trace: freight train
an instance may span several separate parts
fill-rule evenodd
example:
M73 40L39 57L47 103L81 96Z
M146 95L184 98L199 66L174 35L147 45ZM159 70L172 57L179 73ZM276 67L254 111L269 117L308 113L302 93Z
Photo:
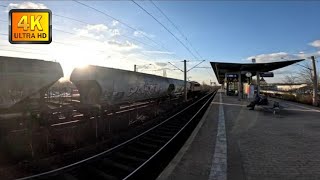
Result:
M130 103L155 99L160 99L168 97L178 97L182 95L184 91L184 81L176 79L118 69L90 65L88 66L74 69L71 75L70 80L77 88L80 94L80 101L82 105L89 105L113 106ZM27 105L23 102L29 103L31 96L38 100L38 108L44 100L44 96L47 90L57 81L63 76L63 71L59 63L55 62L30 59L0 56L0 71L1 77L0 82L2 86L0 90L0 113L10 109L15 109L15 111L21 111L21 107ZM189 97L197 95L202 89L200 84L194 81L187 82L187 91Z
M71 82L75 84L80 94L80 102L85 105L92 105L113 106L122 104L161 98L182 96L184 89L184 81L176 79L163 77L154 75L123 70L104 67L90 65L85 67L75 68L72 73L70 78ZM193 80L192 82L187 82L187 91L189 95L195 95L201 91L201 85Z
M0 56L0 82L1 86L0 91L0 109L8 109L15 105L20 103L32 96L38 96L40 99L44 97L44 94L48 89L51 86L63 76L63 72L61 67L59 63L34 59L30 59Z
M80 105L89 107L92 106L109 107L113 107L131 103L152 100L158 100L162 99L182 96L184 89L184 81L176 79L118 69L89 65L88 66L74 69L71 75L70 80L78 89L80 96ZM56 62L46 61L34 59L30 59L0 56L0 82L2 86L0 90L0 120L8 116L8 113L18 113L29 111L32 109L45 109L45 94L51 86L63 76L63 72L60 64ZM202 90L201 85L195 81L187 82L187 92L189 97L197 96ZM31 106L36 103L35 107Z
M184 91L184 81L176 79L141 73L117 69L95 66L92 65L80 68L75 68L72 73L70 79L77 89L80 95L80 101L76 103L71 103L67 105L55 106L48 102L48 89L63 76L63 71L59 63L55 62L30 59L0 56L0 153L16 154L20 156L22 151L29 155L33 155L37 152L44 154L52 150L62 149L73 144L80 144L90 142L94 139L100 138L102 139L110 137L111 134L126 130L139 122L143 122L144 117L152 118L157 116L162 112L166 112L182 104L181 98ZM198 95L203 89L199 83L193 81L187 83L187 91L190 98Z
M77 105L72 104L71 110L84 107L88 113L92 107L97 107L100 109L117 109L121 106L131 104L138 102L146 102L151 100L159 101L170 98L182 97L184 90L184 81L176 79L118 69L89 65L88 66L74 69L71 75L70 80L77 88L80 95L80 103ZM49 88L63 76L63 72L59 63L55 62L32 59L9 57L0 56L0 83L2 87L0 90L0 123L7 119L12 117L17 118L23 118L28 119L31 115L31 111L35 111L37 117L43 112L53 109L45 103L45 95ZM200 84L192 80L186 84L188 97L192 97L197 96L203 90Z

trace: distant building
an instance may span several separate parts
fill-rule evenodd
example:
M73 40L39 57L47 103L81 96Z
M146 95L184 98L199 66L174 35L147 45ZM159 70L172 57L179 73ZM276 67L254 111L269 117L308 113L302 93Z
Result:
M274 84L270 84L263 86L262 85L262 89L270 90L281 91L294 91L299 89L308 87L309 86L305 83L297 83L293 84L281 83L272 83Z
M296 90L302 88L309 86L308 85L304 83L299 83L301 84L278 84L276 85L277 89L277 90L282 91L289 91Z

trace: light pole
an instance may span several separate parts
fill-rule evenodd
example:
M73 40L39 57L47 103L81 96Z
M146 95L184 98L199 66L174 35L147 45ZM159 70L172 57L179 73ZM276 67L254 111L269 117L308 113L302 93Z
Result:
M186 60L182 61L184 62L184 100L187 101L187 61Z
M135 72L139 71L136 69L139 67L144 67L144 68L153 64L138 65L134 64L134 72Z
M313 87L314 85L313 90L313 105L316 106L318 105L318 99L317 95L318 91L318 83L316 65L315 57L313 56L311 56L312 63L313 75L312 73L313 77Z
M170 62L167 62L176 68L184 73L184 101L187 101L187 72L188 72L193 69L195 68L202 63L206 61L204 60L203 60L194 66L192 67L188 70L187 69L187 60L185 60L183 61L184 65L184 70L182 70Z

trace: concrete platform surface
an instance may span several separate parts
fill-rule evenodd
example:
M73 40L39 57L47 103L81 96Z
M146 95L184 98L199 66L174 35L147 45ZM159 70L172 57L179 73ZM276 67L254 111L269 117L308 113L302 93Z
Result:
M218 93L212 102L206 113L191 136L176 156L163 172L159 175L158 179L194 179L198 180L205 179L251 180L296 179L320 179L320 108L284 101L288 107L279 114L275 115L258 107L253 111L249 110L246 106L249 102L243 100L239 101L236 97L232 97L223 95ZM223 136L225 132L226 136L226 142L224 143Z
M160 180L174 179L197 180L207 180L210 174L210 172L214 150L217 131L218 115L219 111L218 106L219 98L218 93L212 102L218 102L216 103L211 103L211 104L196 128L179 152L158 178Z

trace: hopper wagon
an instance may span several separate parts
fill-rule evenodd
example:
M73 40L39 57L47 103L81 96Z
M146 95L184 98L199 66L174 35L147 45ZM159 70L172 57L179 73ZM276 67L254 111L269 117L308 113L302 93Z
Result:
M80 95L80 102L84 105L102 105L111 106L147 100L164 98L169 96L174 97L183 95L184 89L184 81L176 79L163 77L144 73L130 71L111 68L90 65L88 66L74 69L71 75L70 79L75 85L79 91ZM190 91L191 83L187 82L187 90Z
M51 86L63 76L63 72L61 67L59 63L55 62L32 59L21 58L0 56L0 82L1 86L0 91L0 112L5 112L11 109L15 111L20 111L18 105L28 100L32 96L36 96L40 99L44 99L44 94L49 87Z

